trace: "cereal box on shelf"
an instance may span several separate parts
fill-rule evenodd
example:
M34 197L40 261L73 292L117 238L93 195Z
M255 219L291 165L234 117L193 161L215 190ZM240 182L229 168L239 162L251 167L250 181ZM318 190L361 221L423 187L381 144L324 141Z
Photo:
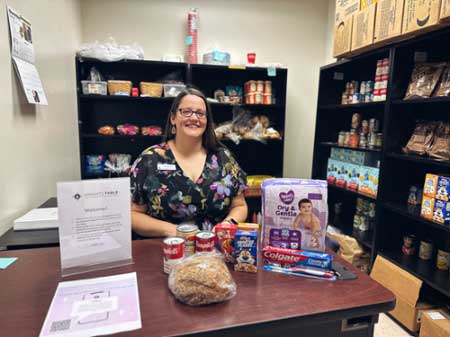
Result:
M337 160L333 159L329 158L331 159L328 159L327 172L327 180L329 184L336 184L337 175L338 165L339 162Z
M236 231L238 226L234 224L224 223L219 223L214 227L214 231L216 236L216 245L218 250L224 254L224 258L226 262L234 263L234 239Z
M450 202L441 200L435 200L433 214L433 220L442 224L449 224L450 222Z
M338 162L337 164L336 183L339 187L345 188L347 187L348 179L349 179L348 172L348 166L347 168L348 163L342 162Z
M299 179L279 178L264 180L262 187L263 192L262 203L262 238L263 246L269 245L282 248L292 248L317 251L324 251L325 247L325 241L326 227L328 215L327 194L327 182L319 180Z
M258 243L258 231L248 231L238 230L235 235L234 243L235 261L234 270L238 271L257 273L257 261L258 251L257 247Z
M445 201L449 201L450 191L450 178L448 177L439 176L437 183L436 192L436 194L435 198L441 200Z
M423 191L423 195L425 196L434 198L436 195L437 186L438 180L439 177L437 175L428 173L427 175L426 173Z
M360 178L359 190L362 194L363 193L376 197L377 196L379 176L379 169L377 168L369 167L365 166L361 166L360 169L360 173L359 180Z
M422 217L427 219L432 220L433 216L434 206L435 199L424 195L422 201L421 211L421 215Z
M348 172L348 177L347 188L357 191L359 186L360 167L359 165L351 164L347 164Z

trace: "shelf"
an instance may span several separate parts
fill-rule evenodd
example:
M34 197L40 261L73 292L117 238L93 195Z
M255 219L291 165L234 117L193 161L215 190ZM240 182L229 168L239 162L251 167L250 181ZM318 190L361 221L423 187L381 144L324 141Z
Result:
M371 152L380 153L381 151L381 149L377 148L373 149L369 148L357 148L346 146L342 146L332 142L321 142L320 145L324 147L328 147L339 148L348 149L356 151Z
M90 134L85 134L81 136L86 139L100 139L104 140L111 139L122 139L131 140L135 139L144 140L156 140L161 139L162 136L154 136L134 135L135 136L128 135L110 135Z
M374 107L384 107L385 103L385 101L381 101L377 102L364 103L352 104L348 104L344 105L340 104L332 105L319 105L319 109L324 110L347 110L354 109L358 108L358 109Z
M231 144L237 146L241 145L243 143L255 143L263 145L272 144L279 144L279 145L283 144L283 143L282 139L264 139L264 141L262 142L258 140L252 139L241 139L239 144L234 143L231 139L227 138L223 138L218 140L222 142L222 143L226 143Z
M264 108L262 107L269 108L284 108L284 106L280 104L237 104L223 103L213 102L209 102L212 107L236 107L253 108Z
M116 101L131 101L152 102L172 102L174 99L174 97L146 97L122 96L116 95L118 96L102 95L87 95L81 94L80 93L79 98L83 100L95 100Z
M424 261L418 258L419 257L405 255L400 252L396 252L381 250L379 253L388 260L424 281L426 284L435 289L450 297L450 272L438 270L435 266L436 262L434 258L428 261Z
M405 100L401 99L397 99L392 102L392 104L397 105L405 105L418 104L416 105L423 104L442 104L447 103L445 104L450 104L450 97L433 97L431 98L424 98Z
M328 184L328 188L330 188L334 190L342 192L346 194L353 195L357 197L360 197L376 201L376 197L375 197L351 190L344 188L338 187L340 186L332 185Z
M86 62L96 63L113 64L128 64L147 65L151 65L159 67L160 66L165 66L186 67L187 65L188 64L181 62L171 62L155 60L145 60L129 59L125 59L117 61L108 62L104 62L100 60L94 58L88 57L78 57L77 55L76 59L81 63Z
M385 208L395 213L406 217L413 220L421 223L450 233L450 226L434 222L426 219L420 216L420 210L421 206L402 205L390 202L388 204L387 202L382 204L384 208Z
M417 155L406 154L396 153L389 153L388 152L387 157L407 161L413 162L421 164L432 165L438 166L446 168L450 168L450 161L442 161L431 159L426 157L422 157Z

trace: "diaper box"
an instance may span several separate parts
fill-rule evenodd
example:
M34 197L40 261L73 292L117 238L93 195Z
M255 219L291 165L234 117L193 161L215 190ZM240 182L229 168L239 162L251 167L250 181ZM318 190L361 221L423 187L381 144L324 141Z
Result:
M435 200L434 205L433 216L433 220L442 224L450 224L450 202L441 200Z
M439 176L437 181L436 194L435 198L441 200L445 201L449 201L450 200L449 195L450 197L450 178L448 177Z
M430 197L424 195L422 201L421 212L421 216L424 218L431 220L433 219L434 204L435 200L434 198Z
M258 231L250 231L238 230L235 235L234 243L235 261L234 270L238 271L257 273L257 261L258 251L257 247L258 243Z
M423 191L423 195L425 196L434 198L436 195L437 186L439 177L437 175L433 174L426 174Z
M327 182L318 180L281 178L265 179L262 184L262 246L270 245L281 248L291 248L324 252L325 247L325 242L326 226L328 217L327 194Z

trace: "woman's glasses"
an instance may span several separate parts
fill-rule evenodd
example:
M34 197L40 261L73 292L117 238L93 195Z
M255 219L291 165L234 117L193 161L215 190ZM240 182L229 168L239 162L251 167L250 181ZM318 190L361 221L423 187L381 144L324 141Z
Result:
M206 118L206 112L200 110L194 111L192 109L188 108L180 108L178 110L183 117L190 117L194 114L198 117L196 118L202 119Z

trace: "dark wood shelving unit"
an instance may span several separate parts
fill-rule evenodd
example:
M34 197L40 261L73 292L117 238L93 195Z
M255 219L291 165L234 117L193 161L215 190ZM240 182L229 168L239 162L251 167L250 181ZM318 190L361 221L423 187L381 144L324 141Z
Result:
M337 191L345 194L354 196L368 199L372 201L378 200L377 199L377 198L371 195L360 193L360 192L345 188L340 187L336 185L332 185L330 184L329 183L328 188L334 191Z
M404 256L401 251L404 235L415 234L418 241L428 238L432 239L436 249L450 250L450 226L440 224L420 217L420 206L410 207L407 202L410 186L423 188L426 173L447 174L450 167L450 161L439 161L428 157L402 153L402 149L406 144L413 132L417 120L450 122L448 111L450 104L450 97L403 100L415 65L415 52L426 52L430 62L450 61L447 45L450 41L450 28L446 27L426 34L322 67L320 72L312 178L317 179L326 179L327 163L332 148L337 146L329 141L336 141L338 133L343 130L349 130L352 113L359 112L363 119L375 118L380 119L381 130L383 134L383 147L378 151L380 166L378 197L376 201L376 218L371 238L373 245L371 251L373 260L379 253L400 267L424 281L425 292L438 292L450 300L450 273L437 270L435 253L431 261L422 261L416 256ZM389 76L386 102L340 105L341 95L345 88L345 83L352 80L362 81L373 80L376 67L376 60L389 57ZM329 185L329 194L330 214L333 214L332 203L339 202L348 206L346 212L346 223L351 218L359 193Z
M353 150L356 151L369 152L373 152L377 153L381 152L381 149L377 148L359 148L361 147L356 148L348 146L346 146L338 145L337 143L329 142L321 142L320 145L326 147L340 148Z

